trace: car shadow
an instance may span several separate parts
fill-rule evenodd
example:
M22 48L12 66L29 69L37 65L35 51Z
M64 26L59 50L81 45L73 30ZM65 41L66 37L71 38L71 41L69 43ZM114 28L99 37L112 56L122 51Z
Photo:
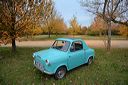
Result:
M41 80L52 80L54 77L54 75L50 75L43 73L39 70L34 67L35 71L35 75L39 77L40 77ZM81 65L72 69L71 70L67 72L66 77L70 74L76 71L88 66L87 64L82 64L84 65Z
M35 71L34 70L34 75L40 79L41 80L49 80L50 79L51 80L53 75L49 75L42 72L34 67Z
M66 76L68 76L68 74L72 74L71 73L81 69L88 66L87 64L83 64L79 66L72 69L68 71Z

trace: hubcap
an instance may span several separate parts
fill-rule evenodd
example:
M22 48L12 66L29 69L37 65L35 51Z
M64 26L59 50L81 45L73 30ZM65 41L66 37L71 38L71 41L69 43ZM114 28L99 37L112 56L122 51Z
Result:
M59 71L58 74L58 78L63 78L65 74L65 69L64 71L63 69Z
M90 65L92 63L92 59L90 57L89 62Z

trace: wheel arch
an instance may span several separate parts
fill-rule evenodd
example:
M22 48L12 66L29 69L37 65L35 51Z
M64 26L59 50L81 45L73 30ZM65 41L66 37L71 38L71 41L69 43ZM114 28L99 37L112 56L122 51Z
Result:
M66 69L67 72L68 70L67 65L63 64L62 64L58 66L57 66L55 70L54 69L54 74L56 72L58 68L63 67L67 68Z
M87 60L91 57L93 59L94 59L94 55L90 55Z

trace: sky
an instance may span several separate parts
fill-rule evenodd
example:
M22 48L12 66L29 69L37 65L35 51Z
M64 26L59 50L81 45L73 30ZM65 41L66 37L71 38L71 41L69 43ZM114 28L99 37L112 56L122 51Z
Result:
M70 21L73 17L74 15L76 17L79 24L83 26L90 26L94 18L94 15L86 11L84 8L80 6L80 0L54 0L56 11L57 9L57 13L63 17L66 24L69 26Z

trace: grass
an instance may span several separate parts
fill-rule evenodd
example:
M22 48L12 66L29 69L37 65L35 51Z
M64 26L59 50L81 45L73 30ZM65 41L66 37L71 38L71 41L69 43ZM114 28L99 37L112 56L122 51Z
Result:
M55 36L57 35L51 35L50 39L48 36L49 35L36 35L32 37L27 37L29 38L25 37L22 37L21 39L22 41L27 40L37 41L40 40L55 40L57 38L64 37L68 37L65 35L61 35Z
M2 48L1 46L0 51L0 85L128 85L128 49L112 49L110 53L106 52L106 50L105 49L97 48L95 49L96 53L96 57L94 63L89 66L83 65L73 70L68 72L65 79L60 80L56 80L52 77L54 76L45 75L47 74L42 73L33 66L33 60L32 53L39 50L43 49L45 48L18 48L16 53L15 55L9 50L12 48Z
M63 37L63 38L67 37L65 38L70 37L74 37L71 35L61 35L55 36L57 35L51 35L50 39L49 37L48 39L48 35L38 35L31 37L28 38L24 37L20 39L24 41L25 40L35 40L33 41L42 40L53 40L57 38ZM100 40L104 39L104 36L99 37L101 36L96 36L82 35L75 35L74 38L81 38L85 40ZM126 40L126 38L122 36L112 36L112 40Z

